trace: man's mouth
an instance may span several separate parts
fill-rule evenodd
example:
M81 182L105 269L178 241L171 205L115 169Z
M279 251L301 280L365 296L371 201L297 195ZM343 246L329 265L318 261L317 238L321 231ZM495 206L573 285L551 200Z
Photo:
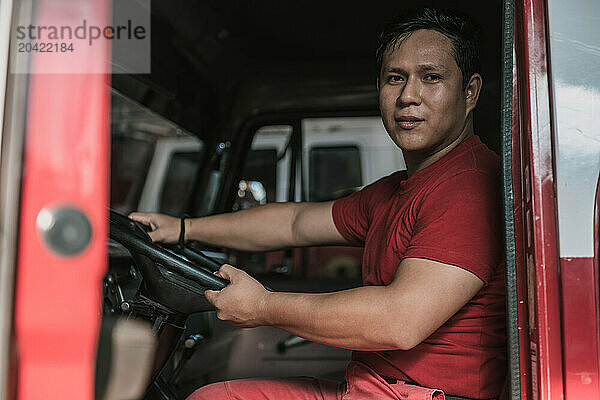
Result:
M413 116L402 116L394 118L396 122L402 129L409 130L414 129L424 122L424 119Z

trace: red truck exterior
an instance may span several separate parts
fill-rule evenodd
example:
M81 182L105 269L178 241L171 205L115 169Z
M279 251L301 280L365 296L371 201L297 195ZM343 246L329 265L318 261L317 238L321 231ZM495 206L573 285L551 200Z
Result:
M94 372L100 313L100 287L107 263L106 253L109 155L109 74L31 74L28 92L27 126L25 136L13 331L13 355L10 368L16 381L16 390L9 398L23 400L52 399L92 400L94 393ZM517 344L518 370L509 387L507 398L532 400L581 399L600 398L599 333L599 266L600 186L597 187L595 203L595 257L561 257L558 246L554 146L552 131L554 124L547 2L538 0L518 0L514 3L512 89L512 177L514 228L514 240L518 331L510 338L511 346ZM92 226L92 240L83 252L69 257L57 255L44 244L35 220L42 209L68 205L83 211ZM48 6L53 0L39 0L36 5L38 23L49 25L80 19L74 8L62 10ZM94 9L100 21L109 22L109 2L89 0L77 0ZM44 59L33 55L32 63L44 63ZM88 63L101 63L104 59L87 59Z

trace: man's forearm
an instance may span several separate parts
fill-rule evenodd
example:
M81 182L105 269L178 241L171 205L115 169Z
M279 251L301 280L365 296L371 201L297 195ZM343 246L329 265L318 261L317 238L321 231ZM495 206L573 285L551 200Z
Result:
M186 227L186 238L200 241L212 245L247 251L266 251L292 247L331 244L343 244L347 243L334 226L331 215L331 203L273 203L232 213L222 214L185 221L190 224Z
M338 292L321 294L270 293L264 307L265 324L277 327L315 342L355 350L383 350L408 349L416 344L409 334L411 330L409 321L404 320L390 300L389 288L385 286L368 286Z
M207 290L204 296L216 307L218 319L227 321L235 326L249 328L263 325L274 326L319 343L356 350L406 350L416 346L432 334L459 310L483 288L484 282L472 273L456 266L426 259L414 258L405 258L399 265L393 281L388 286L368 286L336 292L317 294L269 292L257 281L243 271L228 265L223 265L216 275L231 281L230 285L219 291Z
M267 205L255 207L245 210L189 220L186 236L188 240L196 240L211 245L246 251L262 251L273 250L292 246L294 241L291 227L297 211L300 205L296 203L273 203Z

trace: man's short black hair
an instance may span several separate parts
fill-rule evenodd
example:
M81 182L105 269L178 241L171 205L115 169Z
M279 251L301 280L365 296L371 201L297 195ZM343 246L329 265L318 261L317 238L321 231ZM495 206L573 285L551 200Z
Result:
M386 25L380 36L376 56L378 74L380 75L384 57L387 51L394 48L415 31L423 29L435 30L449 38L453 46L453 56L462 73L463 87L467 85L472 75L480 70L480 54L478 42L478 28L475 22L465 15L455 11L430 8L418 8L404 11L397 17Z

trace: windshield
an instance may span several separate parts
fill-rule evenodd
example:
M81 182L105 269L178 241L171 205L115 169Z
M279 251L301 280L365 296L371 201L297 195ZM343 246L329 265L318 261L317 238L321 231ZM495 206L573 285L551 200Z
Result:
M199 168L199 161L202 154L203 142L172 122L124 96L114 89L111 94L111 168L110 207L124 213L139 209L172 213L182 213L183 200L192 193L192 186ZM182 185L172 186L175 181ZM174 205L173 199L179 200Z

